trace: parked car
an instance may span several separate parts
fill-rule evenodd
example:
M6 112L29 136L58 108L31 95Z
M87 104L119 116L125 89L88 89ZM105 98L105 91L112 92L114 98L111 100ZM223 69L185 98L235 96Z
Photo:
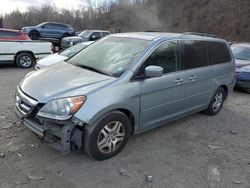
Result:
M35 26L22 27L22 31L28 33L29 37L33 40L37 40L40 38L52 38L61 39L61 38L75 35L75 31L72 26L71 26L67 24L52 22L45 22Z
M235 58L236 64L236 88L240 88L244 90L249 93L250 93L250 43L236 43L231 46Z
M21 31L9 29L0 29L0 40L9 40L7 41L14 40L30 40L30 39L27 34Z
M25 68L29 68L34 65L36 60L47 56L52 53L52 45L50 42L32 41L30 40L24 41L0 40L0 63L15 63L18 67Z
M109 31L99 30L86 30L82 32L77 36L67 37L66 37L62 39L61 44L61 48L64 49L65 49L78 43L89 41L95 41L106 36L110 34L110 32Z
M36 70L41 69L45 67L49 66L56 63L59 63L67 59L72 57L79 52L94 42L95 41L88 41L90 42L86 42L80 43L69 48L65 50L58 53L52 54L38 61L35 67Z
M71 148L84 149L87 154L98 160L102 160L112 157L122 150L131 134L137 134L197 112L204 111L209 115L214 115L218 113L227 97L233 90L235 82L235 64L231 50L226 41L209 35L194 33L175 34L169 33L122 33L108 36L94 43L71 58L59 65L53 65L43 70L35 71L27 75L17 86L15 105L16 112L22 119L23 124L29 128L52 146L65 153L71 152Z

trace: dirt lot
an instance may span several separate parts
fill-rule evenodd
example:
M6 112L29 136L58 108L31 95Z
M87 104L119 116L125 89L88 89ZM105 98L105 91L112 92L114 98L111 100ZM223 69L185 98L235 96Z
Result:
M0 188L24 187L32 188L47 187L68 187L72 188L79 187L116 187L161 187L194 188L219 187L223 188L238 187L250 187L250 95L237 91L229 98L221 112L216 116L210 117L200 113L187 117L178 121L137 136L132 136L127 145L121 153L112 159L100 162L91 159L82 152L76 152L65 156L43 144L41 144L37 137L19 123L13 111L13 102L16 85L24 75L32 70L24 70L16 68L13 66L0 66ZM152 175L153 179L151 183L146 180L147 175Z

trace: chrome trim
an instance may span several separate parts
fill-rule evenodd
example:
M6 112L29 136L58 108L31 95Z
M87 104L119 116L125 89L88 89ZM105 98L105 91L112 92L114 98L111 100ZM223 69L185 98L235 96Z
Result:
M31 106L35 106L39 103L37 101L29 97L23 93L19 87L17 87L17 92L19 96L22 100L24 102L30 105Z
M17 87L16 95L15 100L16 98L15 103L16 109L21 113L19 114L23 117L25 117L29 116L36 106L37 106L38 102L35 100L29 97L25 94L23 93L19 87Z

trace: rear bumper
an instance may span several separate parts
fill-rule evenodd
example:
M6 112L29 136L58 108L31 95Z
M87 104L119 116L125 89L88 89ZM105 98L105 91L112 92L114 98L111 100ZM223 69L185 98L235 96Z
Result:
M47 144L51 147L61 152L64 154L70 153L72 149L72 146L77 146L73 148L81 149L82 147L82 131L77 128L77 125L70 121L68 122L64 122L64 124L58 124L55 122L44 121L42 125L36 122L30 118L24 117L17 107L15 105L15 110L16 114L21 121L24 126L28 128L40 138L41 138L41 141Z

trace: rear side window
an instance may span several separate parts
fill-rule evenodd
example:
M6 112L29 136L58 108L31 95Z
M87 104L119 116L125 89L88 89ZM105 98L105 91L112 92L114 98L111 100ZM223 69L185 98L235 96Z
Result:
M97 38L101 38L101 33L97 32L95 32L91 35L94 36Z
M207 45L206 41L195 41L184 40L183 43L183 65L184 69L189 69L201 67L207 66L209 65L207 49Z
M162 67L164 71L162 72L165 73L169 73L177 71L181 69L180 54L179 46L178 41L170 41L162 44L152 53L146 61L146 67L152 65L154 65Z
M16 38L19 34L20 33L9 31L0 31L0 38Z
M103 37L104 37L110 34L108 32L104 32L102 33Z
M231 56L228 48L226 44L221 42L208 42L208 45L209 53L211 57L212 64L217 64L226 63L231 61Z
M60 24L56 24L55 27L55 29L62 30L69 28L68 27L68 26Z

